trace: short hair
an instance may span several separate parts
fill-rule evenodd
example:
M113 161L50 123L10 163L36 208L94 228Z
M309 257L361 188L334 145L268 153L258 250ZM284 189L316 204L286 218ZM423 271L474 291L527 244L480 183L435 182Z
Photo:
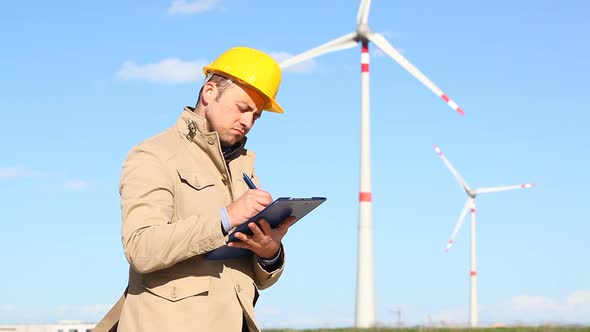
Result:
M221 96L226 89L233 83L231 79L225 77L218 74L210 74L210 77L206 77L205 81L199 92L197 103L197 106L201 99L203 89L206 83L210 82L215 83L216 86L219 92L215 100L217 101Z

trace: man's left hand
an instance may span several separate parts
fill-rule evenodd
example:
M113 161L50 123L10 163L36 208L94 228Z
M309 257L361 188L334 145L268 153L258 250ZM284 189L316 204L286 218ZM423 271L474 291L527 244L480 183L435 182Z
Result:
M254 235L247 235L240 232L235 232L235 237L240 240L228 243L228 247L232 247L248 249L255 253L259 257L265 259L273 259L277 254L281 245L281 240L286 234L289 227L295 223L296 219L295 217L291 216L282 221L280 225L273 230L265 219L261 219L256 222L249 223L248 226Z

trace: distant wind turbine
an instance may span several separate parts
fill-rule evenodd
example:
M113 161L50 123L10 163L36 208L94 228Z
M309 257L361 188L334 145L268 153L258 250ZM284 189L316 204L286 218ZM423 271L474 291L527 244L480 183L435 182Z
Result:
M368 43L372 42L430 90L445 101L448 105L461 115L465 114L460 107L403 56L380 34L372 32L368 24L368 19L371 0L361 0L358 12L356 31L350 33L288 59L280 64L283 69L327 53L351 48L361 43L361 110L360 169L359 218L357 284L355 327L364 328L375 326L376 321L375 314L373 251L372 236L372 216L371 207L372 201L370 163L370 113L369 90L369 58Z
M470 281L470 308L469 323L470 327L477 327L478 323L477 282L476 247L476 208L475 199L478 194L496 192L534 187L535 185L531 183L487 188L471 189L457 171L448 160L437 145L434 145L435 151L440 157L457 180L462 188L468 196L445 250L448 253L460 228L469 208L471 212L471 258Z

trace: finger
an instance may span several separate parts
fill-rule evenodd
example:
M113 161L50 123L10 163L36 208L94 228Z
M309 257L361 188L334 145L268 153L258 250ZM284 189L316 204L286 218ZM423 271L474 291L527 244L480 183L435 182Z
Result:
M291 216L283 220L279 226L280 229L285 231L297 221L297 218L293 216Z
M258 222L260 222L260 220L257 222L252 222L248 224L248 226L253 233L254 236L264 236L263 232L262 231L258 225Z
M269 192L262 190L257 190L254 192L257 203L267 206L271 203L273 202L272 197Z
M240 248L247 249L251 250L252 249L251 245L245 242L239 241L235 241L227 243L228 247Z
M266 208L266 206L258 203L257 201L253 207L254 212L255 211L254 215L252 217Z
M254 200L249 203L249 208L251 209L251 213L250 217L252 217L261 211L265 209L267 205L265 205L261 203L256 200Z
M259 219L261 220L258 220L259 227L261 228L264 235L267 235L271 233L272 231L272 229L269 223L264 219Z
M257 189L257 193L251 197L250 198L253 205L257 206L257 208L263 209L271 203L272 203L272 199L268 193Z
M234 236L236 238L244 243L246 243L250 241L249 237L245 234L241 232L236 232Z
M287 218L278 226L276 230L282 235L280 236L285 236L290 226L293 225L296 220L296 218L294 217L291 217Z

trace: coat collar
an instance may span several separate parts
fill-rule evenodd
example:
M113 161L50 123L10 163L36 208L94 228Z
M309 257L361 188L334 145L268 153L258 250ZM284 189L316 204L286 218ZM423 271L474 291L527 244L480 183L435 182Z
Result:
M207 128L207 123L206 119L195 113L193 107L185 106L181 115L177 121L177 128L179 133L188 140L191 141L195 140L196 137L202 137L215 132L209 132Z
M247 137L245 137L233 146L228 148L222 147L219 140L218 133L214 131L208 131L207 124L207 120L203 117L194 112L194 108L189 106L185 106L183 111L176 124L178 131L181 137L189 142L197 145L201 149L205 151L210 151L214 147L215 152L220 152L226 162L228 162L243 154L247 154L245 147L247 141Z

